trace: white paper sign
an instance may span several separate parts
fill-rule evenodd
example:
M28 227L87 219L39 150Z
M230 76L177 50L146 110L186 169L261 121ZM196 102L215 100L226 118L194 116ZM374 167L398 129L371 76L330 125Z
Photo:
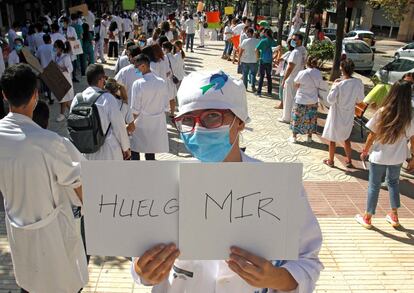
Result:
M177 162L97 161L86 161L81 164L83 186L87 253L91 255L120 256L139 256L156 244L163 243L178 243L178 171L179 166Z
M235 245L270 260L290 260L298 258L299 236L300 228L303 222L304 200L300 197L302 189L302 164L266 163L226 163L210 164L189 163L180 165L180 186L179 247L181 252L180 259L198 259L202 260L223 259L228 259L231 246Z
M83 49L80 40L75 40L73 41L69 41L71 48L71 53L74 55L79 55L83 54Z

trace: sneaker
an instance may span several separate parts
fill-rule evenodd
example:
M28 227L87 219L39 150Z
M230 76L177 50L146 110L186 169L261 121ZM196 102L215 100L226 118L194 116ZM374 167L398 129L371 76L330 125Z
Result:
M289 124L291 123L288 121L283 120L282 118L279 118L276 120L282 123Z
M61 121L65 120L65 115L61 114L60 113L56 119L56 122L63 122Z
M307 143L312 143L313 142L312 137L309 137L308 135L307 139Z
M398 219L398 215L391 212L389 213L388 213L386 217L385 216L386 221L392 225L394 227L398 227L400 224Z
M293 143L297 143L297 138L292 136L293 137L289 137L288 140L288 142Z
M262 95L262 93L260 92L256 92L256 96L261 97Z
M366 215L362 216L359 214L358 213L355 217L355 220L361 225L365 228L367 229L371 229L372 228L371 219L368 219L368 217Z

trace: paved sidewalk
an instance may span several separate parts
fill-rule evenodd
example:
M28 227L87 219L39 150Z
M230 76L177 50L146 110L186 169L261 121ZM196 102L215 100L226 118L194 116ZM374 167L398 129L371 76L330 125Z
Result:
M301 161L304 166L304 182L312 208L317 216L323 232L324 240L320 256L325 268L317 284L316 292L414 292L414 180L405 177L401 177L401 221L404 227L396 231L385 222L384 217L389 205L387 191L381 191L377 214L373 221L375 228L369 231L359 226L353 219L354 214L363 212L365 206L368 172L362 169L356 151L354 155L356 169L347 169L344 165L344 160L341 154L336 155L336 168L330 168L322 164L322 159L327 157L327 144L317 135L312 143L288 144L287 139L291 134L288 125L277 122L277 118L281 116L281 111L273 108L279 102L272 97L259 98L249 91L248 96L249 111L252 121L247 127L242 136L241 144L247 147L246 153L261 160L272 162L286 162ZM136 285L131 281L129 262L126 258L112 258L92 257L89 267L90 275L90 282L83 292L150 292L149 288ZM223 42L206 42L206 48L195 49L196 53L187 53L186 68L189 72L201 69L213 70L219 68L236 77L236 65L220 59L223 46ZM18 292L14 281L11 261L4 224L4 213L0 211L0 293L11 292ZM157 159L184 160L190 157L171 125L169 129L170 145L170 153L157 155ZM358 128L353 130L353 148L360 151L362 141L359 136ZM65 136L65 123L51 123L50 128ZM58 106L54 105L52 109L52 119L56 118ZM75 84L76 90L85 85L84 80L82 84ZM321 118L319 123L322 127L325 122Z

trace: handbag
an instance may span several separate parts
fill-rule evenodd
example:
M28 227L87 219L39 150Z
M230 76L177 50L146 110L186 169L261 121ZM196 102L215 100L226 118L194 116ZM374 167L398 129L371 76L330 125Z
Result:
M172 73L172 80L174 84L178 84L180 81L174 74L171 64L170 60L167 54L167 57L169 64L170 69Z

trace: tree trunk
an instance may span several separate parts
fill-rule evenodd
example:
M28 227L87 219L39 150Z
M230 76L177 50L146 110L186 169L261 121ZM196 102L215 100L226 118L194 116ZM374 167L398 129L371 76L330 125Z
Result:
M336 45L333 65L330 77L330 80L333 81L339 77L340 75L340 62L342 51L342 47L344 35L345 18L346 8L346 0L337 0L337 6L336 10L337 16L336 18L337 22Z
M314 19L314 15L315 15L314 9L311 8L307 21L307 24L304 38L304 42L303 46L306 47L308 42L309 36L311 25Z
M256 0L255 11L254 22L254 26L256 29L257 24L257 20L259 9L259 0Z
M289 1L290 0L283 0L279 19L278 30L278 37L277 41L278 45L280 45L282 44L283 26L286 18Z

